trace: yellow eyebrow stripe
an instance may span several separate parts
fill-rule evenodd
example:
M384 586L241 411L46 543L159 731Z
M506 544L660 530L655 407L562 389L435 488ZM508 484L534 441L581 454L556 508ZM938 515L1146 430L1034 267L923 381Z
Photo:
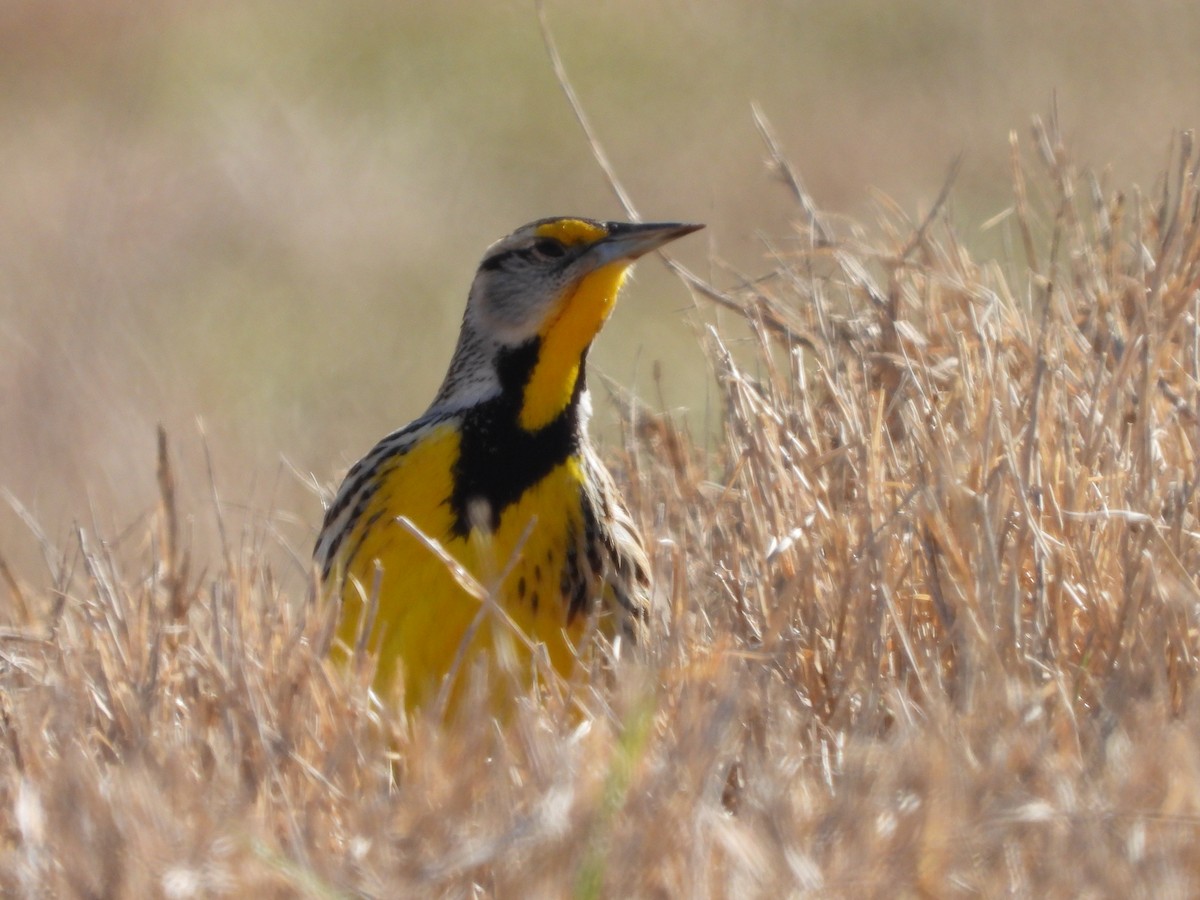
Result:
M598 241L607 235L607 231L595 224L577 219L564 218L541 224L534 233L539 237L547 237L556 239L567 246Z

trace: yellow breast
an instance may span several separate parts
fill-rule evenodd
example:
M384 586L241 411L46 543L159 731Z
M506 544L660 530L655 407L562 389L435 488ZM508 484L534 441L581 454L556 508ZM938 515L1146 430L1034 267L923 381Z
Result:
M345 545L343 605L339 636L346 648L354 646L363 624L365 601L378 584L378 608L366 646L379 658L375 687L389 692L398 674L403 673L406 706L411 709L434 697L463 646L464 671L482 651L492 660L499 640L512 647L518 675L528 683L530 653L512 633L512 625L545 646L551 663L564 676L571 672L585 616L569 617L563 589L569 558L582 553L581 467L576 457L568 457L503 510L493 533L474 528L467 536L457 535L450 498L453 491L453 467L459 456L460 433L457 420L450 420L436 426L405 453L383 462L377 475L376 487ZM492 593L513 624L506 624L493 613L480 616L481 602L458 584L444 562L396 519L402 515L438 544Z

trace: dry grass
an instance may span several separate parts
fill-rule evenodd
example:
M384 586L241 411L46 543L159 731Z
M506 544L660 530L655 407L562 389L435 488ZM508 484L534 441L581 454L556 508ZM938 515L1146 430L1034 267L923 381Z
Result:
M10 618L0 642L4 740L0 750L0 891L13 896L602 896L1193 895L1200 891L1200 707L1197 702L1200 535L1197 458L1200 399L1200 157L1185 138L1157 196L1121 196L1073 169L1051 126L1035 128L1033 175L1014 146L1015 205L1005 223L1019 248L999 263L971 260L942 209L918 224L889 209L870 230L822 220L796 180L798 230L777 246L774 275L733 292L694 286L746 322L747 340L709 332L706 341L722 400L722 446L706 449L665 413L630 416L620 470L652 540L668 625L644 662L583 697L583 718L530 701L503 724L469 713L445 725L371 706L363 678L341 678L322 661L329 617L280 585L264 560L265 534L227 541L223 558L189 561L179 539L169 469L159 473L164 503L146 533L104 537L82 529L72 548L47 551L50 585L37 589L3 571Z

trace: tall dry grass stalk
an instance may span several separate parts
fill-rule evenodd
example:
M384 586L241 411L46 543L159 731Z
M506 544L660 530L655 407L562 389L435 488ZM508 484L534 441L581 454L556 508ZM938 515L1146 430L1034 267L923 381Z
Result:
M159 471L163 503L149 534L111 541L82 527L72 548L47 551L50 577L40 588L2 569L9 619L0 644L4 740L0 750L0 890L11 896L700 896L1193 895L1200 891L1200 712L1197 701L1200 546L1197 451L1200 440L1200 156L1186 135L1156 195L1119 194L1072 166L1051 124L1035 126L1034 173L1013 145L1014 205L1003 222L1017 248L1003 261L972 260L942 203L921 223L887 207L871 230L824 219L778 152L774 154L799 202L797 231L773 245L771 274L727 291L691 282L747 326L705 332L721 405L720 446L690 436L673 415L628 405L626 454L616 461L652 543L665 616L659 638L640 661L577 697L583 714L529 698L503 723L471 709L445 724L371 704L369 662L342 676L321 660L331 632L328 613L279 586L258 537L228 542L222 560L190 560L180 539L169 465Z

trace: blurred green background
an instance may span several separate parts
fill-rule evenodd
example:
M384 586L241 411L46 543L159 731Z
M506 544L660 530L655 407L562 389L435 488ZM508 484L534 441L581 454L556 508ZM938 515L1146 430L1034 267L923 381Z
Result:
M254 520L270 509L285 543L306 555L321 509L306 477L330 483L378 437L422 411L443 374L475 264L488 243L527 220L547 214L622 215L553 77L531 0L512 2L1 0L0 34L0 481L59 544L77 520L112 537L154 505L154 425L161 421L172 435L184 503L203 541L213 539L198 421L202 420L227 515ZM1057 100L1066 139L1081 163L1111 170L1110 183L1154 186L1172 134L1200 120L1200 4L1193 2L964 0L793 2L612 0L587 4L548 0L547 14L572 80L616 168L645 218L704 221L710 228L673 248L680 260L728 285L708 256L751 276L773 265L760 237L786 247L795 207L768 174L750 110L758 102L820 206L834 213L870 221L880 191L917 216L932 202L955 155L966 154L952 206L964 239L986 253L1000 244L978 226L1009 204L1008 132L1016 128L1027 147L1029 118ZM693 337L696 317L719 318L648 259L592 357L599 370L653 398L652 364L661 361L667 402L704 406L704 368ZM36 542L9 503L0 501L0 552L27 577Z

